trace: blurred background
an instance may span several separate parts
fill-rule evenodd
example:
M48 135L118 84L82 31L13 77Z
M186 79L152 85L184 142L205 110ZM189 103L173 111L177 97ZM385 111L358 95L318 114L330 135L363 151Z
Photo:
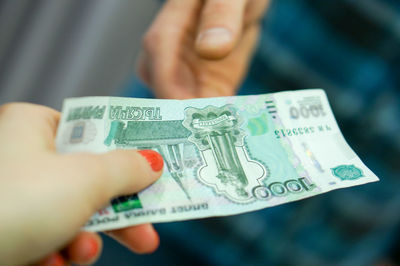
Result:
M133 74L135 59L141 46L141 37L152 20L161 4L159 1L149 0L84 0L0 0L0 104L11 101L28 101L47 105L60 110L63 98L90 95L118 95L130 80Z
M161 246L154 254L137 256L105 236L104 251L97 265L351 265L400 265L400 86L400 2L396 0L277 0L272 2L262 22L262 36L247 76L238 94L253 94L318 87L325 89L340 127L347 141L369 168L380 178L380 182L333 192L312 198L243 215L155 225L161 236ZM152 97L151 91L140 83L133 73L135 58L140 47L141 37L160 7L160 1L142 0L127 1L121 0L56 1L2 0L0 4L0 103L17 100L41 103L60 109L64 97L91 95L117 95L139 97Z

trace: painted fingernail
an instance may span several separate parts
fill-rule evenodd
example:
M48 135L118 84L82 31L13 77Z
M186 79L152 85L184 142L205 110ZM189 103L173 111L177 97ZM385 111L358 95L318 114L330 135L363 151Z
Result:
M89 238L89 240L87 242L86 250L85 252L87 260L90 260L96 257L98 253L99 249L99 246L97 240L93 238Z
M65 265L65 262L62 256L58 253L54 253L45 259L41 265L46 266L61 266Z
M227 29L222 27L218 27L216 28L212 28L205 31L199 34L197 38L197 43L202 45L209 46L219 46L228 43L232 41L232 33Z
M164 164L162 156L158 153L152 150L140 150L139 152L142 156L146 158L150 165L153 170L153 171L157 172L163 169L163 166Z

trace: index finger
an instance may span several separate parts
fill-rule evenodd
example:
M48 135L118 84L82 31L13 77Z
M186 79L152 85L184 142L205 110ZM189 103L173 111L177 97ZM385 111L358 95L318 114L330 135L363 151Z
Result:
M148 78L150 83L155 90L157 97L164 98L189 98L191 94L187 89L176 85L176 77L175 72L180 66L180 56L184 49L184 42L189 41L190 31L194 31L196 20L192 20L196 16L201 5L201 1L195 0L168 0L165 4L150 28L144 37L143 41L144 51L146 54L148 63L151 70Z

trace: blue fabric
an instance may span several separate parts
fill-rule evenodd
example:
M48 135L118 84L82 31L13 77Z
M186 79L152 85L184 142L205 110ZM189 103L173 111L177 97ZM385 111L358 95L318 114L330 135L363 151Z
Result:
M399 262L396 253L399 241L400 207L400 29L400 3L394 0L340 0L336 1L314 0L273 0L262 24L263 28L261 41L247 78L238 94L254 94L316 87L325 88L338 122L346 139L365 163L381 178L380 182L333 192L301 201L242 215L174 223L156 224L161 236L161 248L152 256L138 258L131 254L129 258L140 264L157 263L168 265L186 264L197 265L207 264L218 265L369 265L387 258ZM148 90L134 79L124 96L153 97Z

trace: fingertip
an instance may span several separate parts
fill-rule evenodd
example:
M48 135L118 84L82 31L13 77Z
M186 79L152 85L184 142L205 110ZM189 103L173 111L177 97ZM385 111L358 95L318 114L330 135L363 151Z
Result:
M195 44L195 49L198 54L202 57L206 59L212 60L216 60L221 59L228 55L234 48L234 34L228 29L224 27L215 27L211 28L201 31L198 35Z
M142 249L140 249L139 248L138 253L143 254L149 254L155 252L159 246L160 242L160 240L159 236L157 232L154 228L152 224L146 224L144 225L145 229L141 229L146 231L148 231L144 233L147 235L147 242L145 246L142 246Z
M138 152L147 160L150 165L150 166L154 172L159 172L163 169L164 163L162 156L157 152L153 150L139 150Z
M81 232L68 246L66 249L66 253L70 261L79 264L93 264L99 257L101 253L102 247L102 241L99 235L95 233L89 232Z
M66 262L60 253L56 252L58 253L54 253L48 256L44 259L35 265L42 266L63 266L67 263Z
M158 248L160 241L158 233L155 231L154 227L150 224L144 224L131 227L115 230L108 232L108 234L123 245L130 249L132 251L139 254L148 254L154 252Z

